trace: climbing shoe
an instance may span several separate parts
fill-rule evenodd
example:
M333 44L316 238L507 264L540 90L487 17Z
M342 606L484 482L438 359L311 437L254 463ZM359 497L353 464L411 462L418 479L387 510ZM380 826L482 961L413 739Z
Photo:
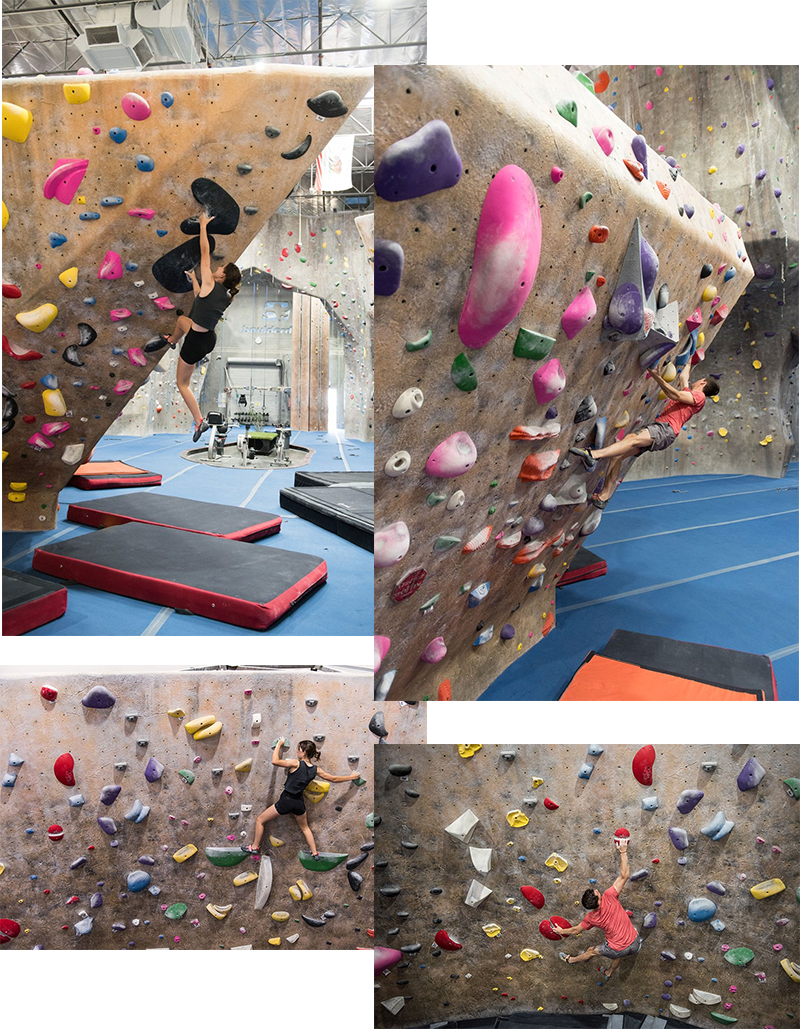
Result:
M606 508L608 501L600 498L599 496L593 495L591 498L591 502L597 509L603 510Z
M586 448L581 448L574 447L569 448L569 452L581 458L587 471L591 471L596 467L597 461L593 456L590 449Z
M199 424L195 426L193 436L193 442L198 442L202 434L209 429L210 425L204 417Z
M175 345L162 334L147 342L143 349L145 353L151 353L156 352L166 347L174 347Z

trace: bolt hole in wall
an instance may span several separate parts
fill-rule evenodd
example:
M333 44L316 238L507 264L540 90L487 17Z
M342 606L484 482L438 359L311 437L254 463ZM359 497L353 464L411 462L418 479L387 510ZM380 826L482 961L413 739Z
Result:
M596 743L575 745L489 745L383 746L375 754L375 924L376 1026L422 1027L437 1024L569 1026L603 1027L732 1024L779 1029L793 1026L800 969L798 961L798 820L800 747L796 745L629 745ZM583 925L580 937L558 931Z

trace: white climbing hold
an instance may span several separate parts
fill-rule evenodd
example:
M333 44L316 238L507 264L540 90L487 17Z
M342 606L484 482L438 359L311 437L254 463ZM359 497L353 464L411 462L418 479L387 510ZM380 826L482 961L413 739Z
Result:
M444 829L444 831L454 838L464 843L468 843L471 836L479 820L475 814L469 809Z
M465 899L465 904L471 907L475 908L494 891L491 890L473 878L469 887L467 895Z

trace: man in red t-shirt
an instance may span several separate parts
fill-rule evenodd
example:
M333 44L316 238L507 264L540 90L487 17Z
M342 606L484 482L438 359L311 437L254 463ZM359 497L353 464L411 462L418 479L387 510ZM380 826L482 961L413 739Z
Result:
M577 935L581 931L598 927L602 929L606 938L605 943L589 948L577 956L569 956L564 952L560 952L561 959L571 964L591 960L597 956L612 959L608 968L600 965L599 970L605 979L609 979L624 957L638 953L642 944L642 939L619 900L619 893L628 881L630 874L627 852L628 839L614 839L620 854L620 873L613 885L602 894L595 888L586 889L582 898L582 906L587 909L587 914L578 925L568 929L557 929L561 936Z
M588 472L595 468L597 460L608 458L613 459L606 473L603 489L592 497L592 503L599 508L605 508L616 487L622 462L629 456L638 457L641 453L651 450L664 450L673 444L683 425L695 414L702 410L707 397L716 395L719 391L717 381L701 378L688 387L691 363L687 361L680 373L676 387L666 382L658 371L651 369L649 373L667 397L668 402L661 413L651 425L605 447L596 449L572 447L569 452L581 457Z

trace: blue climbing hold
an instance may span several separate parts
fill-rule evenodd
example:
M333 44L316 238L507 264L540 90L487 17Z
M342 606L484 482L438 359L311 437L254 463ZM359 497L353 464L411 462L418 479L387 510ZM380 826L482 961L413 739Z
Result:
M112 127L109 131L109 135L114 142L120 144L127 138L127 130L120 127Z
M172 94L168 91L164 91L161 95L161 102L164 107L168 109L174 104L174 98Z
M578 772L578 777L585 780L589 780L594 769L594 765L588 762L584 762Z
M127 888L133 893L141 892L149 886L151 881L151 876L146 872L142 870L137 870L128 874L127 879Z
M163 237L167 235L168 231L169 230L157 229L157 234L159 237Z
M688 916L691 921L699 923L711 920L717 912L716 904L707 897L691 899L688 906Z
M136 158L136 163L137 169L143 172L151 172L154 168L154 163L153 159L146 155L140 154Z
M712 840L717 841L728 835L734 826L734 822L726 819L722 811L718 811L714 818L705 826L701 828L701 833L711 838Z
M128 261L125 266L128 271L134 271L138 269L138 264L132 261Z
M40 383L48 389L58 389L58 380L56 376L52 374L46 374L40 379Z
M120 196L108 196L101 199L101 206L108 207L121 205L123 202L123 198Z
M92 297L84 298L84 304L88 306L94 306L96 303L96 298Z
M49 241L52 248L57 248L64 244L67 240L66 236L60 233L53 232L49 234Z
M93 220L97 220L101 217L99 212L84 212L79 215L80 220L86 221Z

